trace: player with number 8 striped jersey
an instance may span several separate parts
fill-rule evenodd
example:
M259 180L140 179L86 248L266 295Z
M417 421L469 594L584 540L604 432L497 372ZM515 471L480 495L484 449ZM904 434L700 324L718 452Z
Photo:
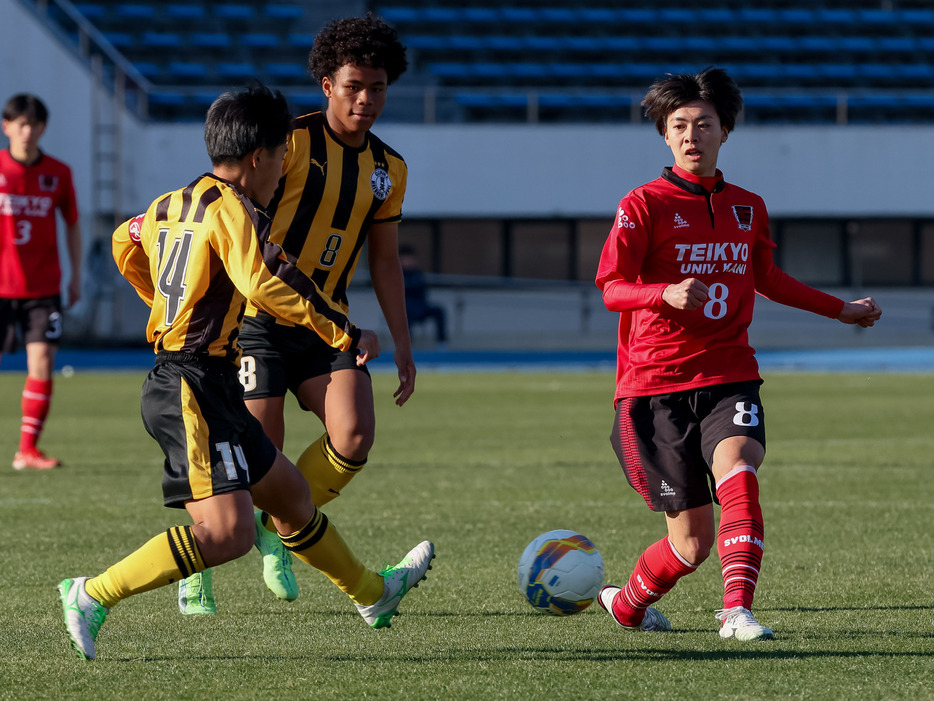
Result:
M760 196L726 182L718 169L715 176L697 176L676 166L665 168L660 177L630 192L620 201L616 218L602 252L596 279L609 309L621 312L616 397L655 395L723 383L761 379L747 333L757 292L774 301L833 318L841 312L843 301L799 282L774 265L766 206ZM661 299L668 284L695 277L708 287L708 297L700 311L676 309Z
M401 156L372 133L368 133L364 147L351 147L338 140L328 126L323 113L318 112L296 118L285 163L285 174L268 211L274 222L269 232L270 240L280 245L331 299L348 313L347 291L372 224L398 223L402 217L402 204L406 187L407 168ZM257 315L256 305L249 305L246 314L248 318Z

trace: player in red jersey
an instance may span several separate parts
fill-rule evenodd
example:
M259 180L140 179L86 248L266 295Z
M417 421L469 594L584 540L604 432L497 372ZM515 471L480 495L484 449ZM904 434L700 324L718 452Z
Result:
M609 585L600 589L599 602L620 626L632 630L670 630L669 620L651 605L705 560L716 542L724 579L723 608L716 613L722 637L747 641L773 638L773 631L757 622L750 611L763 554L764 530L758 495L757 471L765 455L764 413L759 397L760 374L747 334L757 292L772 300L854 325L872 326L882 311L871 297L847 303L797 281L774 265L766 208L761 197L726 182L717 167L719 151L734 126L742 104L741 92L723 69L710 68L697 75L669 75L653 84L641 104L674 154L675 163L657 179L631 191L621 202L600 259L596 281L608 310L620 312L615 420L611 440L629 483L654 511L665 511L668 535L643 551L625 588ZM721 505L719 528L715 529L713 501Z
M27 355L27 377L22 397L22 417L20 447L13 460L14 469L48 469L60 465L59 461L42 453L37 446L50 407L55 356L62 328L61 275L56 227L56 209L65 220L67 246L71 267L67 301L70 306L80 298L81 238L77 206L70 167L40 151L39 142L48 122L48 110L36 96L18 93L7 102L2 112L2 131L9 140L9 148L0 152L0 355L17 350L17 328L21 332Z

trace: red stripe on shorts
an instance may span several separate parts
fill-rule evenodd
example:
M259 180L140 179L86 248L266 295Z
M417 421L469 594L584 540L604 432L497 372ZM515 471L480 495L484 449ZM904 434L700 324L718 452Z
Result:
M635 398L625 398L620 401L622 405L619 415L619 423L618 427L620 442L624 458L624 468L632 486L642 497L648 506L652 507L651 496L631 416L631 411Z

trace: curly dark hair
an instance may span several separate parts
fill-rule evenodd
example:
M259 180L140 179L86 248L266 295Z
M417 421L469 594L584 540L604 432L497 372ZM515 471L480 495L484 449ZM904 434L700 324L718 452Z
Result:
M659 134L664 135L668 116L686 104L698 100L705 101L714 107L723 127L729 132L734 129L737 116L743 106L743 100L740 90L734 80L721 68L710 67L695 75L685 74L667 74L665 78L659 79L652 85L641 103L645 110L646 117L654 121Z
M324 27L315 37L308 61L309 71L318 83L326 76L333 77L342 66L350 64L386 69L388 85L392 83L407 69L406 49L399 40L397 31L369 12L365 17L354 17L335 20Z

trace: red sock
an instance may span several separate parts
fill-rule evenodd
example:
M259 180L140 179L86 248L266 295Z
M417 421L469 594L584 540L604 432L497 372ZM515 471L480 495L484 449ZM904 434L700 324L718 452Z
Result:
M20 452L35 450L46 418L49 412L52 392L52 380L41 380L27 376L26 382L22 395L22 417L20 447Z
M672 589L680 578L694 571L696 567L683 559L666 537L648 547L642 554L625 588L620 591L613 601L613 613L620 623L627 626L638 626L644 617L646 608Z
M764 549L764 527L760 504L758 483L755 469L750 466L739 466L717 484L717 496L721 506L721 512L717 546L722 568L724 583L724 609L739 606L751 609Z

